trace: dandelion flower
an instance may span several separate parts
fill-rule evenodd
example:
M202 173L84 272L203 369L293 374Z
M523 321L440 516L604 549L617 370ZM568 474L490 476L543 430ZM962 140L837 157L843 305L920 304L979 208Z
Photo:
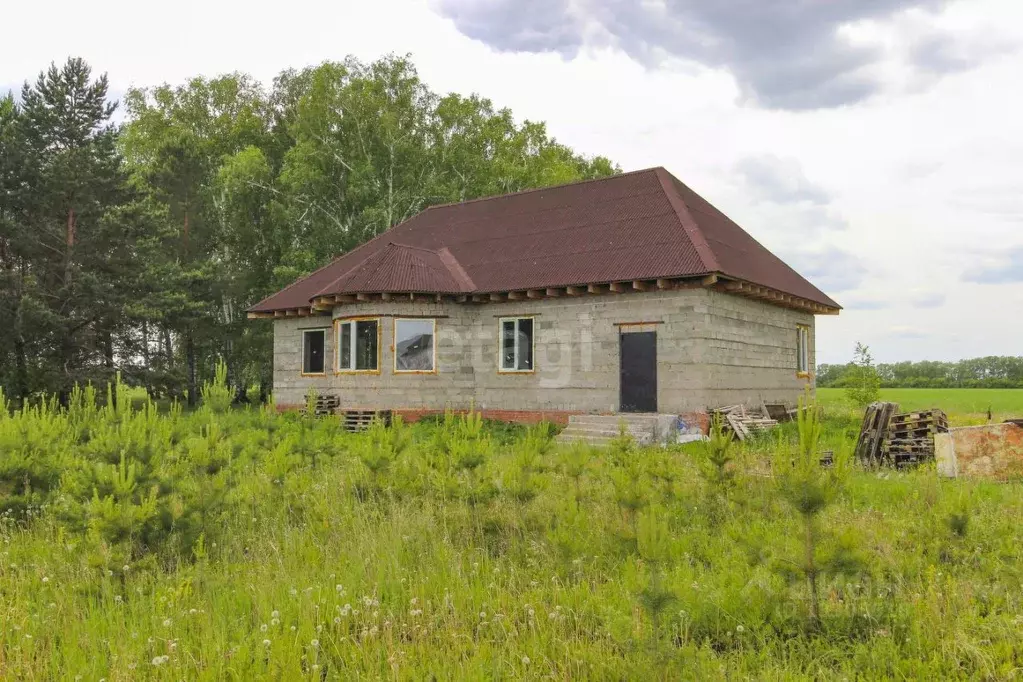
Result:
M275 626L279 625L279 621L277 618L273 618L271 621L271 625Z
M49 578L47 576L43 576L42 578L42 582L44 583L48 583L49 582Z
M528 665L530 662L530 660L528 656L523 656L522 658L522 662L524 665Z
M263 645L266 647L270 646L271 642L269 639L264 639L263 641Z
M292 625L290 629L291 629L292 632L295 632L297 629L298 628L294 625Z
M311 641L311 646L314 648L318 648L320 643L318 639L314 639L312 640Z
M172 619L168 618L163 621L163 626L166 627L170 627L172 624Z
M744 632L744 628L742 625L738 625L735 630L739 633L743 633Z
M479 617L481 620L486 618L487 615L486 612L480 612L479 615Z
M280 617L280 615L279 611L275 610L271 612L271 617L275 619Z

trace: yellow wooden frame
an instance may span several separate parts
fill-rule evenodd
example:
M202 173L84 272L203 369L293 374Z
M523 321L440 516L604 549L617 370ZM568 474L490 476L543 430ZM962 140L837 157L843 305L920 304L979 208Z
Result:
M499 332L497 338L497 362L498 374L513 375L526 375L535 374L536 368L536 356L535 351L537 326L534 315L520 315L518 316L503 316L498 318L498 322ZM508 320L521 320L524 319L530 319L533 323L533 333L531 336L531 352L532 366L529 370L509 369L504 369L502 365L503 341L503 323ZM516 323L516 345L517 343L518 326Z
M352 316L354 317L337 318L333 321L335 342L333 353L334 359L334 370L335 376L342 375L381 375L382 357L382 318L378 316ZM378 337L377 342L377 368L371 370L339 369L340 333L340 325L359 321L376 321ZM351 339L355 339L354 327ZM353 347L352 358L355 355Z
M796 346L797 356L797 361L796 374L797 378L806 379L810 378L810 365L811 359L810 336L810 325L796 324L797 336L797 342ZM806 371L799 368L803 358L800 347L802 339L802 332L805 332L806 345L805 349Z
M437 336L436 332L437 324L436 318L412 317L394 317L392 320L392 343L391 347L392 357L392 370L394 374L410 375L421 374L438 374L437 357ZM432 342L432 370L399 370L396 365L397 361L397 354L396 350L397 340L397 326L399 321L428 321L432 322L433 329Z
M326 377L327 374L326 369L327 365L326 358L326 334L328 327L310 328L300 329L302 341L302 350L300 364L300 376L312 378L315 377ZM314 372L308 373L304 371L305 363L305 341L304 343L305 334L311 332L322 332L324 349L323 371L319 372Z

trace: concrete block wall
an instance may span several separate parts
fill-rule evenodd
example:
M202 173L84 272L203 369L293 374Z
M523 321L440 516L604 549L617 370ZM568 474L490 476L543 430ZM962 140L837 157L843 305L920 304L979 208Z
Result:
M522 300L483 305L423 302L370 302L337 306L332 317L381 316L381 357L379 374L334 374L335 340L331 317L275 320L274 391L278 405L301 405L309 389L340 395L342 407L427 410L464 409L473 404L479 409L530 412L617 412L619 404L619 325L650 323L649 327L623 327L657 331L659 411L675 413L698 411L710 406L742 402L758 406L761 401L794 403L807 380L796 377L796 325L809 325L813 368L813 316L711 290L691 289ZM437 374L396 374L393 370L393 318L404 316L437 316ZM534 317L534 373L498 372L501 317ZM321 377L301 377L301 329L327 327L327 373Z
M274 394L276 403L281 406L302 405L310 388L321 394L339 395L342 408L396 409L401 408L445 408L464 409L471 406L474 395L474 367L464 352L461 340L470 333L474 311L462 305L407 301L348 304L336 307L332 316L289 318L274 321ZM377 373L335 373L337 337L333 320L363 316L380 318L380 353ZM394 373L394 320L404 316L415 317L436 316L436 374ZM302 376L302 329L327 328L324 376Z

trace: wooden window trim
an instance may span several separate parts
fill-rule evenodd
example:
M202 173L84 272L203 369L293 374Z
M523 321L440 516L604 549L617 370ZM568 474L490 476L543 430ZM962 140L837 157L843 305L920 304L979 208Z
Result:
M394 374L405 375L429 375L438 373L437 356L437 336L436 332L437 324L436 318L418 317L394 317L392 324L392 343L391 347L392 357L392 368ZM421 321L429 319L432 322L433 330L432 352L433 358L432 362L433 370L401 370L397 368L397 327L399 322L404 320L413 321Z
M335 376L344 375L380 375L382 363L382 325L380 316L352 316L354 317L338 318L334 320L334 328L335 344L333 353L334 359ZM377 348L376 369L369 370L343 369L339 368L340 342L340 325L360 321L377 321ZM355 336L353 326L353 341ZM355 355L353 347L352 358Z
M537 329L534 315L521 315L517 316L502 316L498 318L498 324L499 330L497 346L497 364L498 374L505 375L528 375L535 374L536 370L536 359L535 350ZM528 319L532 320L531 349L531 358L532 364L531 368L526 370L514 369L504 369L502 361L503 351L503 326L506 321L516 321L515 344L515 351L516 365L518 360L518 327L517 320Z
M317 327L315 328L305 328L301 329L302 349L301 354L300 377L326 377L327 374L326 369L327 365L326 360L326 334L330 327ZM306 365L305 360L305 335L308 333L315 333L320 331L323 335L323 351L324 355L323 364L323 371L319 372L305 372L304 369Z

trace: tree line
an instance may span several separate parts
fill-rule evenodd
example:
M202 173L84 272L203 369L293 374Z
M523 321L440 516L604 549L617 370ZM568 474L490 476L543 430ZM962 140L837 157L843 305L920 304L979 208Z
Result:
M992 356L962 360L955 362L921 361L916 362L908 361L874 365L882 387L889 388L1023 388L1023 356ZM855 361L847 364L822 364L817 368L816 382L819 387L834 387L845 388L855 381L859 370Z
M511 112L478 95L437 94L422 82L409 58L391 55L369 63L353 58L280 73L269 86L241 73L129 90L123 101L123 121L114 117L122 103L110 100L107 75L94 77L87 62L74 58L48 68L18 93L0 97L0 385L15 402L53 393L66 402L75 385L104 384L119 372L124 382L145 387L154 395L196 400L198 388L223 360L237 400L245 400L248 387L259 385L264 398L272 379L272 331L270 323L246 320L245 308L428 206L614 174L621 170L604 157L586 158L554 140L541 122L516 122Z

